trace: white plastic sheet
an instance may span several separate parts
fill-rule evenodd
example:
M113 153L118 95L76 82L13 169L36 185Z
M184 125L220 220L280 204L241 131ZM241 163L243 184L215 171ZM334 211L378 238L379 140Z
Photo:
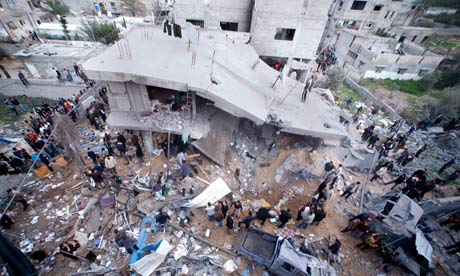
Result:
M219 177L219 178L210 184L204 191L194 198L188 203L184 204L183 207L196 208L203 207L207 206L208 201L212 204L219 200L231 192L230 188L227 185L223 179Z
M143 276L148 276L152 274L155 270L164 260L167 255L173 248L166 240L163 240L160 245L156 251L150 254L145 256L141 259L135 263L130 266L138 273Z

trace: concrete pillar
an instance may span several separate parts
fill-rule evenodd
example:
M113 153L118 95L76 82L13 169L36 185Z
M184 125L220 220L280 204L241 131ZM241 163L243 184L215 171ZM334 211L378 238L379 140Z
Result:
M152 137L152 132L150 131L142 131L142 136L144 144L145 151L149 154L146 156L151 156L154 150L153 142Z
M196 100L196 92L192 91L191 94L192 92L192 118L194 118L196 116L197 112L196 107L197 109Z

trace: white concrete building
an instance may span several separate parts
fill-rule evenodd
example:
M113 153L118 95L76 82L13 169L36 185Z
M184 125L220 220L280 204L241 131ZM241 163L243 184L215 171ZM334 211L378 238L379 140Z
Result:
M373 33L380 32L382 33L389 32L393 26L406 26L410 24L416 15L417 11L417 7L413 0L335 0L331 9L332 19L331 25L336 28L335 39L342 29L348 29L360 31L362 33Z
M223 0L176 0L174 7L174 21L183 27L186 21L206 29L220 29L229 31L250 32L252 44L260 56L284 60L292 54L296 59L313 60L320 44L327 22L329 9L333 0L312 1L304 0L279 1L273 0L235 0L231 1ZM294 36L300 25L297 47L293 47Z
M401 42L395 39L369 35L364 35L352 30L345 30L340 33L339 39L336 44L336 52L338 59L340 65L351 70L352 75L355 78L398 79L402 80L415 79L420 79L426 74L434 72L444 58L406 40Z
M251 43L255 48L260 56L288 58L291 54L295 59L314 60L328 21L328 13L332 0L311 1L305 0L292 0L288 1L266 0L256 0L252 16L251 35ZM296 48L293 42L296 33L300 31Z
M38 24L35 18L35 8L30 1L22 0L0 0L0 38L16 41L29 37L29 32L35 29Z
M151 141L151 131L166 132L180 135L186 133L193 139L201 139L207 136L211 128L213 115L217 112L228 113L227 117L248 119L258 125L269 124L274 125L284 132L338 140L347 136L339 120L339 111L336 105L327 103L315 88L309 95L306 103L300 102L303 85L288 78L283 86L281 81L277 81L279 73L262 62L253 47L247 44L250 35L236 32L230 40L223 31L200 31L199 44L189 48L187 37L178 38L164 34L161 29L139 26L133 28L123 39L96 57L92 58L82 65L89 78L106 81L109 88L109 98L111 109L107 122L112 128L143 130L144 141ZM195 59L193 52L193 47L197 47ZM146 145L148 150L153 145Z
M249 32L251 24L251 17L253 6L253 0L234 0L230 1L226 0L176 0L174 6L174 19L176 23L184 27L186 21L202 28L219 30L220 29L230 31Z

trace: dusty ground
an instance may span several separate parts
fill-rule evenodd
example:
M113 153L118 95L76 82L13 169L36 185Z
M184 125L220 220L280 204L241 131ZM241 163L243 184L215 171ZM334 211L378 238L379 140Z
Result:
M401 92L402 91L394 91L381 87L376 87L370 90L372 91L372 92L375 96L383 101L392 107L395 111L399 113L401 112L406 108L410 106L410 100L415 98L415 97L409 94Z

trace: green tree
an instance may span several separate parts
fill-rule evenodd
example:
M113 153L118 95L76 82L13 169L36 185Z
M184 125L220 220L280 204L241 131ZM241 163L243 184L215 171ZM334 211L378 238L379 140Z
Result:
M444 89L441 94L443 96L440 100L439 112L444 114L450 117L451 118L456 118L460 116L460 86L453 86L455 87L451 87Z
M122 0L130 10L134 18L136 15L137 14L145 14L146 7L145 6L140 0Z
M50 8L50 12L55 15L59 15L63 16L69 14L69 8L63 3L59 0L47 0L46 3L49 7Z
M456 8L460 8L460 1L456 0L419 0L415 1L415 4L420 4L429 7L441 7Z
M460 71L456 70L444 70L439 73L439 78L437 82L435 83L434 87L438 89L442 89L455 86L460 84Z
M81 31L88 35L92 41L101 42L105 44L111 44L119 39L119 30L114 25L106 23L100 23L96 21L82 21L82 26Z
M64 16L61 16L59 20L62 26L65 37L66 40L70 40L69 30L68 29L67 25L67 21Z
M327 71L327 78L325 82L325 88L327 88L333 91L338 91L338 90L342 84L346 76L346 75L343 69L337 66L333 66L335 67Z

